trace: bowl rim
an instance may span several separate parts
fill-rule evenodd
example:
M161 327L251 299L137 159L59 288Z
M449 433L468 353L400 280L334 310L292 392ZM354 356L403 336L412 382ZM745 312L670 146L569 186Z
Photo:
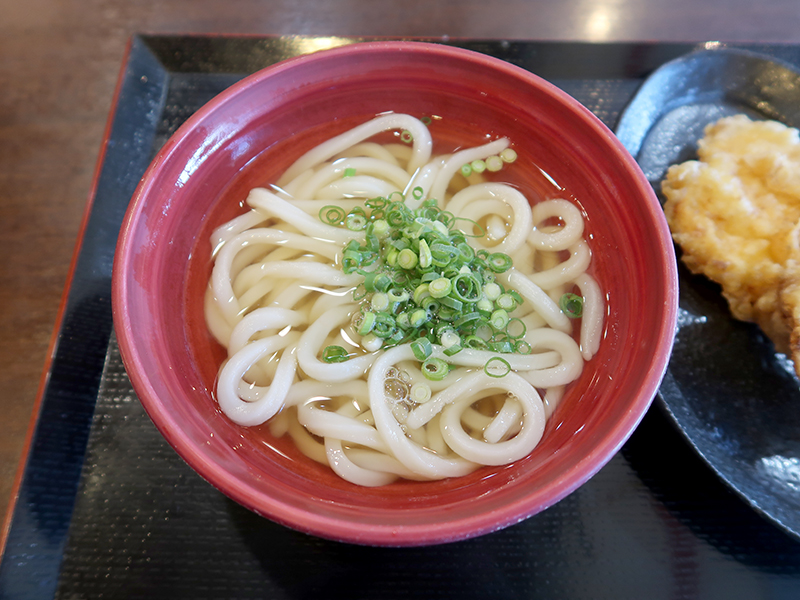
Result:
M187 119L156 154L138 185L127 210L119 235L112 276L112 312L121 356L133 386L146 412L162 435L192 469L227 496L254 512L296 530L329 539L353 543L389 546L421 546L471 538L512 525L556 503L585 483L613 457L638 425L652 402L665 373L673 345L678 302L677 266L672 242L663 212L652 188L636 162L609 128L584 106L565 92L535 74L502 60L467 49L428 42L406 41L375 41L354 43L287 59L251 74L216 96ZM279 501L229 473L226 469L207 459L161 402L144 370L128 308L129 291L127 270L133 261L135 231L146 200L155 189L160 171L180 149L185 139L206 119L242 92L264 80L294 68L298 64L309 64L369 52L415 52L476 62L533 86L562 103L598 138L602 138L630 176L630 183L640 198L647 199L645 208L656 231L659 256L663 258L664 311L646 384L639 389L624 418L618 421L596 446L552 485L546 498L527 496L488 511L435 524L373 525L334 518Z

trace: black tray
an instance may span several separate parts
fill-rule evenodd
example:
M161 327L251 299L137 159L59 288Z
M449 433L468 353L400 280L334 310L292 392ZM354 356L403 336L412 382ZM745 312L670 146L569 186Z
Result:
M585 486L545 512L502 531L473 540L421 549L375 549L330 542L289 530L258 517L227 499L190 470L158 434L138 403L122 367L111 326L110 293L111 263L117 234L128 200L153 154L182 121L219 91L256 69L321 46L356 41L338 38L174 37L141 36L133 39L121 81L89 220L71 286L58 345L0 569L0 598L303 598L312 597L373 598L639 598L800 598L800 543L760 516L725 486L689 446L657 404L621 451ZM580 100L610 126L648 73L664 62L696 48L690 45L463 42L454 43L509 60L550 80ZM800 47L750 47L800 65Z

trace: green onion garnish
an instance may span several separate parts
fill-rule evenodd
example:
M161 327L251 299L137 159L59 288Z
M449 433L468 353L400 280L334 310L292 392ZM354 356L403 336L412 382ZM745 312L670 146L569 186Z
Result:
M325 363L338 363L347 361L349 357L346 349L340 346L331 345L325 348L322 353L322 358Z
M433 344L439 344L445 358L466 349L499 353L531 353L531 346L523 340L526 330L524 323L512 314L524 299L514 290L506 290L494 279L514 265L508 255L483 249L477 251L466 241L470 237L480 237L486 234L479 224L440 210L436 199L424 198L425 190L418 186L410 192L418 207L411 210L402 193L394 192L387 198L373 198L347 212L334 205L324 207L319 214L321 220L331 225L363 232L363 238L349 241L342 250L342 268L345 273L357 273L365 277L352 294L362 307L352 318L353 333L360 335L363 348L371 352L409 342L426 378L440 379L446 376L450 368L446 361L434 356ZM503 377L510 369L507 361L495 355L484 367L492 377ZM350 354L340 346L329 346L323 353L327 362L346 361ZM496 160L507 160L501 156L471 163L468 167L473 172L495 167ZM573 316L574 300L565 312ZM464 220L468 225L464 231L457 228Z
M422 374L428 379L434 381L440 381L449 373L449 365L443 360L436 358L429 358L422 363Z
M505 359L498 357L493 357L487 361L484 367L484 371L488 376L496 378L504 377L506 375L511 371L511 366Z
M430 400L431 396L431 388L426 384L421 382L413 385L412 386L409 393L410 399L417 404L422 404Z
M508 255L501 253L493 253L488 258L487 263L490 269L496 273L502 273L508 270L513 264L511 259Z
M431 356L433 350L431 342L426 338L421 338L411 343L411 349L418 361L424 361Z
M345 211L341 207L333 205L327 205L320 209L319 216L322 221L331 225L337 225L341 224L346 215Z
M583 298L573 293L566 293L560 297L559 306L562 311L567 317L576 319L582 317L583 307Z

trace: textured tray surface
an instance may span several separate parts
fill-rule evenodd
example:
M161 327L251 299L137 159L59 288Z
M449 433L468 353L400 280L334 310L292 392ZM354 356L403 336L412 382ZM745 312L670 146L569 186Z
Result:
M302 50L303 38L137 38L129 57L93 212L86 236L90 250L77 272L67 318L81 306L91 308L74 330L63 332L54 374L71 372L74 379L57 377L48 390L0 574L0 597L82 598L302 598L320 595L354 598L436 597L491 598L800 598L800 544L757 515L698 458L656 405L620 453L586 485L547 511L500 532L469 541L422 549L373 549L334 543L300 534L260 518L224 497L188 468L159 435L133 393L111 336L108 297L113 240L136 181L154 152L184 119L211 97L247 73ZM646 75L661 63L690 50L692 46L608 45L479 42L462 44L514 62L546 77L585 104L611 127ZM73 407L55 402L70 390L81 391ZM781 55L797 54L794 48L758 48ZM98 287L88 298L82 273Z

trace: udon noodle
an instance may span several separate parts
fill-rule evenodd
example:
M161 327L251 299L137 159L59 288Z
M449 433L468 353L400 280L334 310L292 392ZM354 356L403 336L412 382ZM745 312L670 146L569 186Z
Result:
M552 198L532 203L514 186L495 181L501 169L521 168L507 138L435 157L427 120L388 112L329 140L300 157L272 187L252 189L247 198L249 211L213 231L214 266L205 301L206 320L213 335L229 352L217 378L216 394L220 409L236 424L252 427L267 422L273 436L289 435L304 454L329 466L344 479L367 487L387 484L398 478L427 480L464 475L483 465L504 465L529 455L542 438L545 424L569 384L598 350L601 338L603 303L599 286L587 270L591 259L581 211L569 200ZM392 134L395 141L379 144L371 139Z

